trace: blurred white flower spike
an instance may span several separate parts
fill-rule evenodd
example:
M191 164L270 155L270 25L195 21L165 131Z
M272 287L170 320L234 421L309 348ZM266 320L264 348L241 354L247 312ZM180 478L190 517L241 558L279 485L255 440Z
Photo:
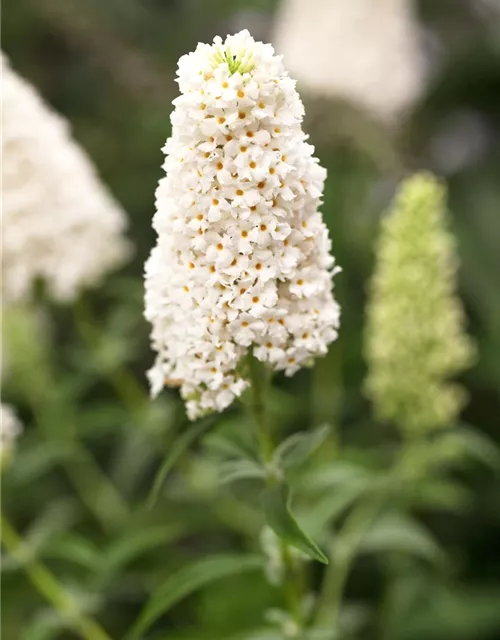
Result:
M165 146L165 177L161 179L156 193L157 211L153 222L159 238L146 265L146 316L152 325L152 343L158 359L149 373L153 394L157 394L165 384L180 386L190 420L214 411L222 411L249 386L238 364L251 349L258 360L290 375L327 351L328 344L336 339L339 322L339 308L332 295L332 277L338 270L330 253L329 235L319 210L326 172L312 155L314 150L301 128L304 109L294 84L271 45L255 41L246 30L223 40L217 36L212 45L202 44L179 60L178 79L181 94L174 102L172 133Z
M32 86L12 70L2 53L2 202L3 206L2 247L3 296L6 303L30 299L34 283L39 279L44 281L49 295L57 301L69 301L75 298L83 288L96 285L107 272L121 265L130 254L130 247L124 236L126 216L99 179L90 159L72 138L67 123L47 106Z
M287 66L304 88L322 96L345 99L366 109L376 118L391 125L407 112L424 91L426 79L426 65L420 41L419 25L414 12L414 0L298 0L283 0L275 29L275 44L284 54Z

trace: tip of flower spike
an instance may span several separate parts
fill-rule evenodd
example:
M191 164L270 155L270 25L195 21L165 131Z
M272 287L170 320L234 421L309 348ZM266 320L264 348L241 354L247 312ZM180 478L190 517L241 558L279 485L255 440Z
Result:
M410 203L413 207L419 206L429 206L430 202L437 206L443 204L446 194L446 190L443 182L430 172L422 171L407 178L403 183L400 190L398 202L403 206L406 202Z
M220 65L226 64L231 75L237 72L243 74L252 71L255 66L254 50L256 45L248 30L244 30L234 35L228 35L224 41L219 37L214 38L214 42L212 46L212 53L210 57L210 64L213 70Z
M237 51L232 51L229 46L225 45L225 47L218 48L213 54L210 61L211 66L214 70L216 68L221 64L227 64L230 74L232 75L237 72L241 74L249 72L254 68L255 64L252 52L244 49Z

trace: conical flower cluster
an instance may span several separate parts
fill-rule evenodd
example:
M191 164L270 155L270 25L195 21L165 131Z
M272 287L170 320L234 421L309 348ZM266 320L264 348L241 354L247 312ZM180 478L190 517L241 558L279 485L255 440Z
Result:
M271 46L254 41L246 30L223 41L216 37L213 45L199 44L195 51L179 60L178 78L181 94L174 102L172 133L164 148L166 176L159 181L154 227L159 237L146 266L146 317L152 324L152 344L158 355L150 376L154 394L166 384L180 385L190 419L211 411L222 411L248 386L238 366L250 349L259 360L290 375L327 351L328 344L336 339L340 311L331 293L334 269L327 229L318 210L326 173L313 156L313 149L302 130L303 106L291 80Z
M383 222L377 252L377 263L370 294L366 340L366 353L369 369L366 388L380 418L390 420L408 432L432 429L453 424L465 399L464 393L458 385L450 383L448 379L472 364L474 349L464 330L464 313L455 292L457 263L454 239L447 226L444 188L432 175L421 174L411 178L403 184L392 211Z
M73 299L83 287L96 284L106 272L121 264L129 253L129 247L123 236L126 220L126 216L99 180L88 156L72 139L66 122L46 106L33 87L15 73L2 55L2 202L3 206L2 245L3 294L5 302L29 299L35 280L42 279L52 297L63 301Z

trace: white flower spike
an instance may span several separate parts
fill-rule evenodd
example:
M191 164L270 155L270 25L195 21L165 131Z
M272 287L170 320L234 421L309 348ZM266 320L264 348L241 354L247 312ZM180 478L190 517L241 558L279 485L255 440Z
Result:
M280 4L280 11L275 24L275 44L284 54L290 69L304 88L320 96L345 99L366 109L375 117L389 125L396 124L413 106L425 89L427 71L421 43L421 36L413 0L283 0Z
M88 156L72 139L66 122L44 104L34 88L12 70L1 54L2 82L2 202L3 208L2 253L3 294L5 303L23 301L30 298L35 280L43 279L51 297L60 301L73 300L84 287L96 285L107 272L122 264L129 254L129 246L123 235L126 224L126 215L101 183Z
M246 30L222 40L217 36L213 45L199 44L195 51L180 58L178 72L181 95L174 101L175 109L171 116L172 134L164 147L166 176L160 180L156 196L157 210L153 224L159 238L146 265L146 318L152 323L152 344L158 359L149 374L154 395L165 385L180 386L191 420L211 411L222 411L249 386L237 366L250 349L261 362L290 375L327 351L328 344L337 338L340 310L332 295L332 277L338 270L330 253L329 234L318 210L326 172L312 155L314 151L301 127L304 110L293 80L287 75L280 56L276 56L271 45L255 42Z

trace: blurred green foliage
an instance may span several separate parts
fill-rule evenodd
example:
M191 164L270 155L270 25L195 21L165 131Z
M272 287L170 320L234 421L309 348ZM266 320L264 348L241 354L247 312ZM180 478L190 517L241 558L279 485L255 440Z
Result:
M212 0L17 0L3 7L3 47L17 71L31 80L50 103L70 120L75 133L128 213L136 254L130 265L72 308L43 306L3 317L9 371L3 397L16 406L26 428L2 482L3 511L23 537L17 552L3 556L2 631L9 640L73 639L85 616L98 620L112 639L124 638L140 615L152 626L135 636L154 639L282 639L288 596L264 578L259 538L264 522L250 465L255 456L251 424L243 412L231 409L215 423L189 426L174 391L150 404L144 374L152 360L142 309L142 266L155 237L151 228L156 183L161 175L162 147L168 132L176 59L200 41L245 26L267 39L276 2ZM446 49L422 103L402 129L390 134L347 105L322 104L304 95L310 116L307 125L320 158L329 171L323 211L331 231L334 252L343 271L336 284L343 315L341 338L315 367L277 385L269 401L276 441L327 422L326 440L308 453L298 466L284 464L298 521L323 550L329 547L332 530L341 528L332 554L340 563L359 550L347 587L347 605L342 609L343 638L488 640L500 634L500 498L493 441L500 442L500 144L500 26L473 11L474 2L421 2L421 18ZM394 431L375 421L361 391L366 369L361 355L366 284L372 272L374 237L400 176L419 167L446 173L461 260L460 287L479 352L478 364L462 378L471 398L463 419L471 425L409 448L401 457ZM472 113L487 130L487 142L471 160L449 169L440 165L433 150L446 125L461 113ZM40 596L27 577L41 563L68 592L80 613L62 616ZM318 588L324 574L320 564L304 561L300 573L311 591ZM381 494L390 502L382 517L350 508L364 496L375 507ZM395 495L384 490L389 467L399 474ZM372 524L366 537L356 542L359 519ZM159 468L164 469L155 500L149 495ZM470 133L458 127L458 145L466 145ZM306 602L298 615L312 616ZM328 620L328 603L318 603Z

